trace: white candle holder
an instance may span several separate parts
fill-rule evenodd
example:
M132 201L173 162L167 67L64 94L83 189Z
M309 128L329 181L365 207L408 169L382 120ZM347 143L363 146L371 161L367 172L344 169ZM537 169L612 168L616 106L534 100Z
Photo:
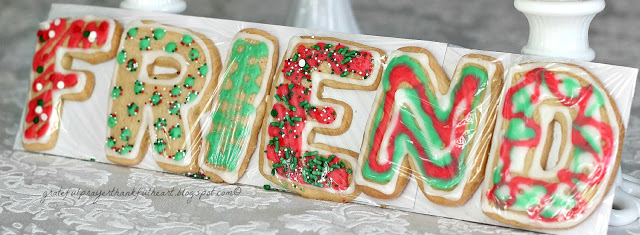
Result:
M595 52L589 47L588 34L590 23L594 16L605 8L605 4L604 0L515 0L514 3L515 8L523 13L529 21L530 31L527 45L522 48L522 53L526 54L557 57L562 57L585 61L592 61L595 57Z
M186 2L183 0L123 0L120 5L121 8L129 9L133 9L145 11L161 12L174 13L178 13L183 12L186 8Z
M351 5L350 0L296 0L289 9L289 14L286 21L286 25L296 27L332 31L351 33L360 33Z

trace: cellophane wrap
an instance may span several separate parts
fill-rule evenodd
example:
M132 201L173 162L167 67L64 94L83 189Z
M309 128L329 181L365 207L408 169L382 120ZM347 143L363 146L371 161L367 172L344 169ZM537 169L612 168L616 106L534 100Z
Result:
M564 63L576 64L600 80L603 92L608 92L619 113L621 125L627 125L637 74L636 69L593 63L534 57L514 54L473 50L450 46L446 43L331 32L236 21L86 6L53 4L48 19L88 15L111 17L126 27L132 21L145 20L190 30L212 40L219 54L220 73L217 77L213 96L201 97L205 107L196 117L200 129L193 132L202 139L185 151L193 153L201 170L187 173L208 176L205 172L218 175L215 180L261 187L267 185L306 196L336 201L345 201L502 226L515 227L492 219L482 212L483 200L487 200L487 189L494 185L491 162L496 152L491 143L504 136L501 127L485 128L501 116L501 103L507 95L507 88L514 85L507 75L532 62L542 62L541 66L550 70ZM43 152L48 154L107 163L105 143L114 70L118 62L114 59L97 65L74 61L72 68L92 71L95 76L95 87L90 99L80 102L66 101L62 112L58 139L54 148ZM567 230L533 230L552 233L601 234L606 232L614 190L598 192L597 198L603 201L588 204L585 212L572 218L590 215L582 222ZM277 39L277 44L258 46L256 37L238 51L238 32L249 28L262 30ZM153 157L154 145L150 144L146 156L135 167L164 172ZM234 86L232 80L246 78L267 89L264 93L248 91L256 87ZM232 153L249 157L246 166L242 166L242 159L216 158L208 149L215 149L221 155ZM255 74L235 74L236 65L274 75L265 79ZM220 95L243 99L239 107L231 107ZM294 130L304 137L300 142L282 140L284 134L296 137ZM22 150L22 126L13 147ZM320 58L323 62L299 61L302 55ZM245 170L239 178L224 170ZM299 51L299 46L317 51L309 55ZM304 81L294 83L295 75L299 70ZM340 53L336 56L318 57L319 53ZM255 52L249 58L233 52ZM623 136L614 136L613 140L621 146ZM289 151L274 155L277 135L278 151ZM617 169L604 166L607 175ZM241 116L224 121L223 115ZM254 123L263 123L260 129L252 129ZM294 128L299 121L307 124L301 128ZM297 92L311 96L297 98ZM347 68L339 66L346 64L359 65ZM274 60L267 57L274 53L278 54ZM271 127L274 133L262 133ZM324 59L336 66L333 70ZM321 116L326 110L333 115ZM258 109L264 109L261 120ZM215 144L224 140L226 145Z

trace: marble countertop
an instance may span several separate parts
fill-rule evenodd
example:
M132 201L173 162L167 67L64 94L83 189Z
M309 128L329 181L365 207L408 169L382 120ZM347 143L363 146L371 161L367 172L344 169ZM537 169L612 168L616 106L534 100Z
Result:
M304 199L297 196L248 187L213 185L205 181L157 172L14 151L12 147L26 95L30 66L38 23L46 19L51 2L34 0L12 1L2 0L0 11L0 41L0 150L0 221L2 233L71 233L77 232L150 233L176 233L184 231L218 233L237 231L268 233L318 232L323 233L343 232L434 233L458 234L479 233L505 233L522 232L517 230L355 204L340 204ZM512 0L468 1L458 0L416 1L353 0L354 11L362 32L366 34L447 42L469 48L517 53L526 42L528 29L526 18L514 9ZM640 68L639 32L635 29L640 21L640 1L608 1L606 9L593 20L591 31L591 46L597 52L596 62ZM283 24L291 0L264 0L259 12L249 12L257 1L244 0L226 1L193 0L188 2L188 10L183 14L275 24ZM106 197L95 200L87 195L42 201L42 190L53 192L59 189L106 189L118 186L128 188L155 188L159 190L168 190L179 181L181 188L194 189L203 188L221 192L242 192L235 196L210 196L191 202L183 201L177 206L166 197ZM634 100L624 145L622 167L624 173L640 179L640 122L640 95ZM105 1L77 0L58 2L117 7L120 1L111 0ZM640 233L640 221L623 227L609 227L611 233ZM288 210L275 216L264 211L278 211L284 208ZM209 211L224 213L225 218L213 217Z

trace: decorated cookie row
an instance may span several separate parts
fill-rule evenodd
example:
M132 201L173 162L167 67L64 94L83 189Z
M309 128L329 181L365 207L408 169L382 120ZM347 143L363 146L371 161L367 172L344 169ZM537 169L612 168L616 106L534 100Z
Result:
M579 66L559 63L530 63L513 66L504 77L503 64L486 55L470 54L461 58L452 77L448 78L429 51L415 47L399 48L388 56L382 50L354 42L324 37L292 37L277 71L278 40L257 28L241 30L232 41L224 68L214 42L205 36L189 30L147 21L133 21L124 28L111 19L91 17L56 20L42 24L31 73L31 84L23 137L24 149L41 150L55 147L63 100L81 100L89 97L93 88L93 76L90 72L69 70L72 57L97 64L115 57L116 62L108 106L106 150L107 159L122 165L137 165L150 150L157 164L168 171L182 173L200 171L216 182L235 183L243 174L255 149L259 152L259 170L267 179L306 197L345 202L353 199L363 192L372 197L390 199L401 193L413 174L423 194L434 203L450 206L463 205L483 182L482 210L490 217L518 226L529 227L564 228L575 226L593 212L607 191L617 168L624 129L614 102L597 78ZM316 140L316 136L342 136L352 127L355 100L343 100L325 95L324 89L377 92L365 130L355 130L364 137L359 151ZM156 71L158 66L172 68L175 72Z

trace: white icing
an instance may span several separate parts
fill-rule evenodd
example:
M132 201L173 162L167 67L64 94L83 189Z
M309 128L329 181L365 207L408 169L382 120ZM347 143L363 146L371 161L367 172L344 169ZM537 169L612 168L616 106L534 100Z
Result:
M54 38L56 34L54 30L49 30L48 33L49 38Z
M464 161L467 167L459 184L451 190L447 191L440 190L432 187L426 182L423 184L424 190L427 194L441 197L451 200L459 200L462 196L466 183L470 178L476 154L480 145L481 135L482 131L478 129L474 135L475 138L471 140L455 140L453 134L450 140L444 140L456 143L468 143L469 153ZM496 64L486 60L482 59L465 56L459 60L457 69L454 73L451 88L461 79L463 65L471 63L479 65L486 69L489 79L482 98L482 103L477 107L480 120L476 126L484 128L488 115L485 115L489 108L489 104L488 100L491 94L492 79L497 69ZM441 94L436 80L431 78L436 78L435 72L429 67L429 57L422 53L414 53L399 51L393 51L390 56L391 59L404 55L409 56L420 63L425 70L428 78L435 91L435 95L440 105L443 109L452 105L449 98L452 92L450 88L446 94ZM396 172L390 181L383 184L373 181L366 180L362 174L361 169L354 175L357 183L377 190L388 195L394 192L395 190L399 172ZM389 124L389 127L394 127L398 121L400 107L404 105L410 108L410 110L419 110L423 108L415 107L410 100L404 89L399 89L396 93L396 99L392 119ZM451 144L448 148L442 149L432 145L432 141L427 140L426 147L432 150L434 159L440 159L451 150ZM365 154L370 147L369 142L370 136L366 136L364 143L360 152L359 165L363 167L365 159L369 157ZM389 137L394 129L388 128L384 134L381 149L385 149L390 144ZM460 103L457 107L453 107L454 120L458 120L462 113L462 109L464 103ZM389 157L387 151L379 151L377 158L379 163L386 162ZM418 115L414 115L419 128L424 131L424 136L427 136L426 131L428 127L424 126L424 120L420 120ZM373 118L376 106L372 111L372 115L369 119L365 133L372 133ZM403 152L397 155L404 157L410 154L407 150L405 145L402 149ZM374 104L378 104L380 99L383 95L381 86L379 90L379 95ZM416 166L421 163L410 157L410 159ZM462 122L469 121L465 118ZM400 162L404 161L400 158ZM465 123L458 123L461 125Z
M105 146L106 155L128 159L133 159L137 157L140 150L140 145L146 130L149 132L149 141L152 143L156 141L157 137L152 125L153 121L153 110L151 104L143 105L141 103L142 116L139 129L135 138L134 146L130 152L125 154L121 154ZM150 60L154 56L167 56L186 63L186 59L169 54L163 51L147 51L142 53L142 61L137 61L143 65L139 66L140 70L138 79L148 84L169 85L174 85L181 81L186 74L182 73L176 78L168 80L164 80L160 79L156 80L150 79L146 70L147 65L156 59ZM154 151L149 151L155 161L177 166L185 166L189 164L194 156L191 154L193 149L191 141L191 127L188 122L188 118L182 118L180 125L185 130L185 147L186 151L182 160L178 161L169 158ZM171 31L192 36L194 42L201 48L206 61L211 68L213 63L207 45L199 36L188 30L155 23L151 24L146 24L137 20L129 23L123 32L128 32L129 29L136 27L164 28ZM183 117L189 117L190 109L201 102L203 95L198 95L195 99L186 104L181 104L180 111ZM211 81L213 69L209 69L206 75L201 76L206 80L202 89L208 87ZM116 84L118 76L118 67L116 66L112 80L112 84ZM124 49L126 36L122 35L120 43L121 50ZM112 111L113 99L109 99L108 109ZM107 138L111 136L111 128L107 128L106 135ZM187 68L181 63L183 71ZM196 63L193 63L194 66L201 66Z
M59 81L56 85L58 89L62 89L66 86L65 85L63 81Z
M46 113L42 113L41 116L42 121L46 121L48 118L48 117Z
M55 63L54 71L63 74L61 75L73 74L77 74L77 82L75 86L67 88L63 90L56 90L52 91L51 107L58 107L61 100L61 96L68 94L78 93L83 91L86 83L86 77L84 73L71 70L67 70L62 67L60 62L65 54L70 53L84 53L107 52L111 50L111 44L116 25L114 20L107 18L92 16L85 16L70 18L66 21L70 24L75 20L80 19L86 21L106 21L109 26L107 33L108 37L104 45L99 48L93 48L89 49L60 47L58 48L54 59L51 60ZM23 134L22 142L26 144L40 144L47 143L50 139L50 135L57 129L59 117L58 116L59 112L53 110L50 117L45 115L46 118L41 118L44 120L49 119L52 124L52 128L49 128L43 137L38 139L26 139ZM36 91L40 91L45 87L40 83L35 84ZM38 75L35 72L31 72L31 82L33 82ZM57 19L53 22L56 26L60 24L60 19ZM30 95L28 99L34 98ZM39 46L36 51L40 49Z
M550 180L561 169L566 165L573 168L573 164L566 163L572 158L570 150L574 147L571 143L571 133L572 119L568 111L578 106L571 107L544 105L538 105L544 99L554 99L547 89L540 89L541 93L540 99L534 106L547 115L541 115L540 124L542 133L540 143L545 143L546 131L554 114L562 114L567 120L567 139L553 141L565 141L565 150L558 154L558 163L551 169L543 170L539 163L535 163L541 158L542 146L535 149L534 163L529 167L527 177L545 180ZM499 215L504 218L533 226L554 229L572 227L582 222L595 210L603 198L609 183L612 179L612 172L615 165L613 159L607 167L605 176L597 187L593 196L587 203L585 212L574 219L561 222L544 222L530 219L529 216L514 210L506 210L492 206L486 197L482 197L481 207L483 211ZM508 72L504 91L521 81L516 81L511 84L514 74L525 73L535 68L542 67L557 74L557 80L568 76L558 73L561 72L573 74L593 85L591 86L605 97L607 91L598 84L595 78L579 67L556 63L529 63L517 65ZM600 121L602 116L607 116L613 131L612 156L617 157L620 141L618 137L620 133L618 120L610 100L604 97L604 106L605 112L595 111L593 118ZM492 164L499 156L500 148L504 135L502 128L496 128L494 134L487 166L485 178L490 179L496 166ZM594 171L594 159L588 154L584 153L579 156L578 170ZM492 182L486 179L483 184L483 196L492 186ZM599 136L594 128L583 126L585 132L592 136ZM505 121L501 115L497 115L496 127L501 127ZM580 191L590 188L579 182L577 186ZM502 114L504 98L500 103L497 114ZM554 193L561 193L565 191L563 187L559 187ZM595 98L588 102L591 106ZM516 158L511 157L512 161Z
M275 52L275 47L272 41L260 35L240 32L232 39L232 43L240 39L250 39L265 43L268 48L267 62L265 67L268 71L262 71L261 79L260 90L256 95L252 104L253 108L257 108L263 100L269 87L267 85L272 76L271 72L269 70L273 67L273 55ZM198 162L199 167L207 171L214 173L228 183L234 183L238 181L239 177L238 171L246 158L251 156L248 152L249 137L253 133L248 133L245 143L242 143L242 148L239 154L234 171L222 170L210 167L210 165L206 163L206 157L207 153L203 150L208 149L209 142L205 140L202 141L202 150L199 157ZM250 115L246 125L248 128L252 127L256 120L256 113ZM220 74L218 81L218 90L223 83L227 73L224 72ZM220 97L216 94L213 107L218 107L219 99ZM203 133L210 133L211 126L209 125L203 129ZM206 115L209 123L215 109ZM230 57L232 53L229 53L227 57L227 68L231 64ZM232 158L237 156L228 156Z

